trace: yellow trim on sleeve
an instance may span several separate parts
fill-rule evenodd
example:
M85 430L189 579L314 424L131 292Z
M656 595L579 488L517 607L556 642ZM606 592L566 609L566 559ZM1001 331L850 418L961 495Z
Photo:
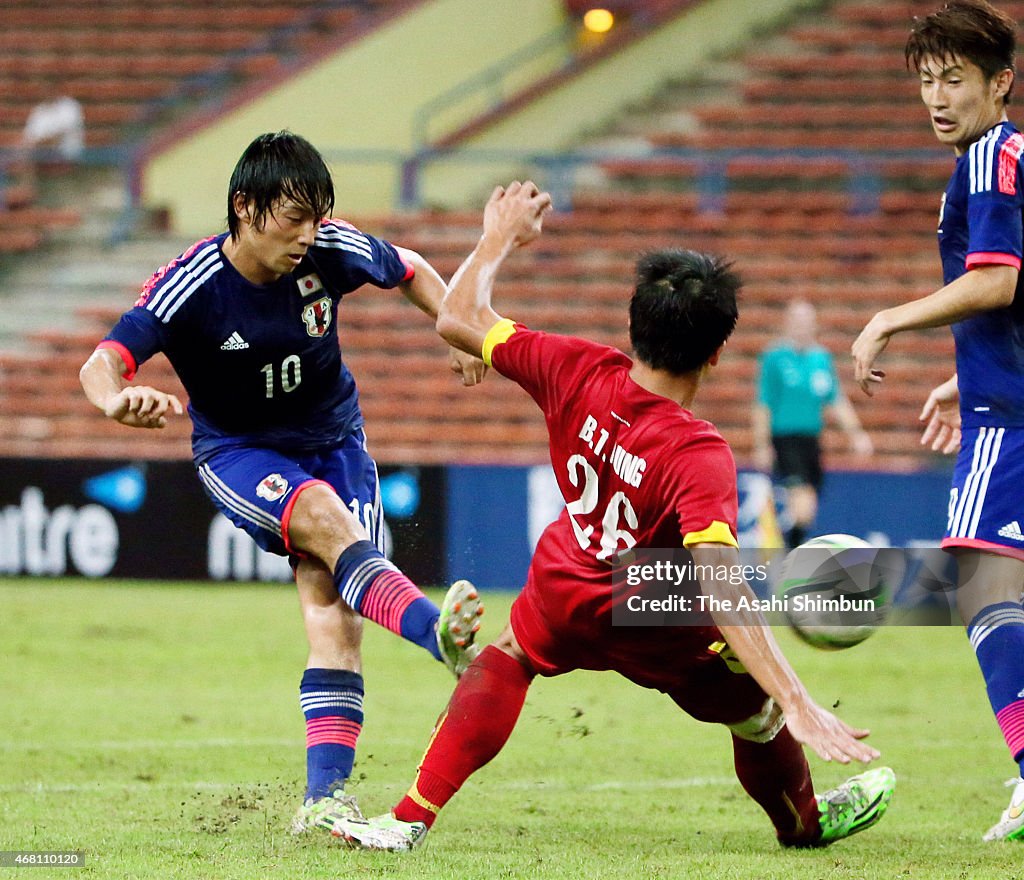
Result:
M509 319L501 319L489 330L485 337L482 348L482 359L488 367L492 367L492 355L494 348L498 345L507 341L515 332L515 323Z
M708 527L701 531L686 534L683 539L684 547L690 547L699 543L715 543L724 544L734 547L738 547L738 543L727 523L715 520Z

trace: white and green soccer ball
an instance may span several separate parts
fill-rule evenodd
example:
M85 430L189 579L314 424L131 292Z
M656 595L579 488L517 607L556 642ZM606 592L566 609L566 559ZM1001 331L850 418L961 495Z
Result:
M776 590L786 620L799 637L813 647L825 650L838 650L854 646L865 640L883 624L901 575L901 553L887 548L877 548L854 536L843 534L831 534L811 539L790 551L782 562Z

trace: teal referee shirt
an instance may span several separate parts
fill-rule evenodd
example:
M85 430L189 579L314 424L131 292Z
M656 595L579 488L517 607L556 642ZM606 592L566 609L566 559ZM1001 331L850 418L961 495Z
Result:
M825 348L815 345L800 351L787 342L782 342L767 349L759 358L758 401L769 409L772 436L795 434L817 436L823 429L823 408L837 400L838 382L831 354Z

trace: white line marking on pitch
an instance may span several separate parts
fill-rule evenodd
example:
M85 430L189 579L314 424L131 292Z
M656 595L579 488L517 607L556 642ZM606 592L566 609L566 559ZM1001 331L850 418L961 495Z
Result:
M156 789L207 791L213 792L265 787L266 782L160 781L149 782L104 780L90 783L44 783L0 784L0 792L17 792L31 794L45 794L87 792L101 793L109 791L142 793ZM612 790L623 791L666 790L727 785L736 784L735 778L722 776L648 780L609 780L589 785L578 785L566 782L486 782L486 788L501 790L531 790L600 792ZM402 785L399 780L376 780L369 786Z
M75 750L121 750L166 749L264 747L305 747L303 738L275 738L255 739L209 738L203 739L169 740L116 740L93 742L75 741L72 745ZM64 748L60 746L42 746L37 743L21 742L0 742L0 751L40 751L49 747Z

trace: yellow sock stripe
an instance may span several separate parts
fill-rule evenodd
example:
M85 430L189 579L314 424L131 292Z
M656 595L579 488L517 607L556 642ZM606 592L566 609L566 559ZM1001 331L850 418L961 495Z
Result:
M434 742L442 726L447 718L447 707L439 717L432 732L420 761L421 765Z
M805 827L798 810L795 807L789 796L783 791L782 796L785 804L795 819L795 825L793 833L798 835L804 833Z
M406 796L420 807L427 810L436 816L439 812L441 807L429 801L421 795L418 791L416 782L407 793Z
M417 777L412 786L405 795L416 804L436 815L441 810L440 806L436 805L429 801L420 794L417 788L418 782L418 772ZM439 717L432 732L420 762L421 766L443 725L447 718L447 707Z
M488 367L493 366L491 361L493 350L497 345L506 342L515 332L515 323L509 319L501 319L489 330L485 337L482 348L482 359Z

